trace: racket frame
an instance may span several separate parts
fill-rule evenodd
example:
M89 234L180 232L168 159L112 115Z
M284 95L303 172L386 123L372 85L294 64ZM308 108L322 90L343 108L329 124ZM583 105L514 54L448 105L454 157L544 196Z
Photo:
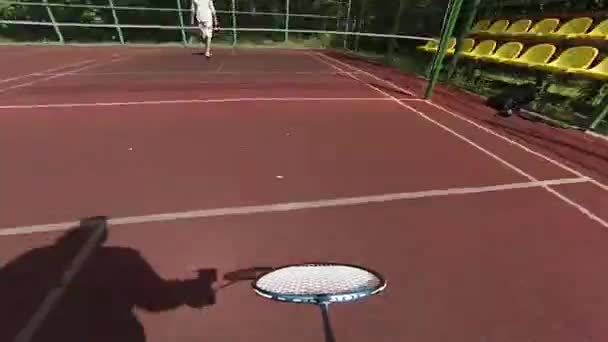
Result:
M294 264L282 266L259 276L252 282L252 286L255 292L262 297L276 301L288 303L309 304L319 305L326 304L351 302L356 301L373 296L381 292L386 288L387 284L386 280L378 272L355 265L350 264L321 262L319 263L314 263ZM283 294L263 289L257 286L257 282L265 276L273 272L293 267L305 267L307 266L341 266L358 269L371 274L379 280L379 285L365 290L333 294L323 294L305 295Z

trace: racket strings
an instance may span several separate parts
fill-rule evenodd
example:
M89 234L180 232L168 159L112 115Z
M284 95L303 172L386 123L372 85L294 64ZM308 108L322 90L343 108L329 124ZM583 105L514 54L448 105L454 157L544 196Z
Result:
M265 291L285 295L335 295L362 292L371 291L382 286L382 280L372 273L363 269L348 266L338 265L303 265L301 266L295 266L277 270L261 277L256 283L257 287Z

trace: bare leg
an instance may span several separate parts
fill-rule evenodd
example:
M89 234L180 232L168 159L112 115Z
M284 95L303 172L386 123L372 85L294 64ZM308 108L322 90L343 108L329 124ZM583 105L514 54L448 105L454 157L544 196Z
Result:
M206 52L207 48L207 41L206 37L207 38L203 30L201 30L201 40L204 46L204 49Z
M205 55L208 57L212 56L211 55L211 51L210 53L211 47L211 36L207 35L205 41Z
M201 41L205 47L204 49L206 52L207 48L207 37L204 24L201 22L198 23L198 24L201 40Z
M211 57L210 48L211 50L211 42L212 34L209 29L206 23L200 23L199 26L201 34L202 41L204 45L205 55L207 58Z

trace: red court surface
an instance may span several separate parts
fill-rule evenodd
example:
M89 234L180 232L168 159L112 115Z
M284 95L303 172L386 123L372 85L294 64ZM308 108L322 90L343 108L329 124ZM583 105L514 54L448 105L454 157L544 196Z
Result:
M419 98L424 81L367 62L331 52L296 50L218 50L210 62L189 48L132 48L12 47L0 58L16 66L0 74L0 183L0 320L0 341L28 342L33 341L323 341L321 318L315 307L268 302L251 291L251 267L264 269L301 262L341 262L373 268L387 278L387 291L363 302L332 306L332 317L337 341L497 342L518 341L605 341L608 337L608 274L607 151L606 141L578 132L562 131L521 120L498 119L473 96L440 87L432 103ZM68 234L81 218L98 215L110 217L107 242L95 235L83 237Z

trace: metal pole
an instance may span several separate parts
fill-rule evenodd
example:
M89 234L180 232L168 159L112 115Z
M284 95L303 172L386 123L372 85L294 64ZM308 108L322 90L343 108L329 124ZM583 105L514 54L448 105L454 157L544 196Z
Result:
M193 25L195 25L195 15L196 15L195 11L196 11L195 7L194 0L186 0L189 2L188 6L189 4L188 17L189 15L188 22L188 29L191 30ZM188 32L187 44L192 44L194 40L194 37L191 31Z
M597 116L589 127L590 130L595 130L600 124L600 123L608 118L608 97L604 92L604 90L608 90L606 86L603 86L599 91L601 95L603 93L604 93L603 97L604 97L602 103L600 103L600 105Z
M181 28L182 42L185 47L187 44L187 39L183 17L182 7L181 4L181 0L176 0L178 12L179 23Z
M439 43L443 42L445 38L446 39L450 38L449 34L448 29L450 22L452 13L457 1L455 0L449 0L442 23L441 29L439 37ZM440 54L438 53L439 49L439 45L437 50L434 54L431 63L427 69L425 73L429 80L430 80L433 74L436 67L437 67Z
M285 19L285 42L288 42L289 36L289 28L290 10L290 0L286 0Z
M448 74L447 78L450 79L455 71L462 52L462 44L464 40L468 35L470 30L472 26L477 13L477 10L481 1L482 0L473 0L470 4L467 13L467 17L465 21L462 29L458 36L457 44L455 48L455 52L450 62L448 69Z
M45 7L53 25L55 31L58 37L59 41L63 44L64 42L64 38L56 21L52 11L49 5L48 4L48 0L43 0Z
M109 5L111 8L112 13L116 27L116 28L119 38L121 44L124 44L124 37L122 31L116 11L114 7L114 1L112 0L108 0Z
M347 15L347 17L345 25L345 32L348 33L350 28L350 20L351 14L352 0L348 0ZM345 35L344 38L344 48L346 49L347 47L348 35Z
M454 6L450 13L446 27L446 31L442 36L437 53L436 54L436 59L434 67L432 71L428 86L425 92L425 99L430 99L432 96L433 90L437 82L441 69L443 61L447 48L448 42L453 32L463 1L464 0L454 0Z
M233 44L231 45L235 46L237 43L237 26L236 9L236 5L235 1L237 0L231 0L232 18L232 22L233 40Z
M447 5L441 27L439 37L440 42L448 31L446 30L452 10L454 5L454 1L450 0ZM434 68L436 67L436 63L439 55L435 53L430 63L425 70L425 76L430 79Z
M591 131L592 130L595 130L600 124L603 121L608 117L608 105L605 105L602 110L590 126Z

